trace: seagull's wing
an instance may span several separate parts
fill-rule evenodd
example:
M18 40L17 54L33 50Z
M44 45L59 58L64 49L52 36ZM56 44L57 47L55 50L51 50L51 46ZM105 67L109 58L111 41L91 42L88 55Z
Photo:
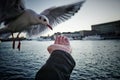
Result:
M47 9L40 14L47 16L49 20L50 24L50 25L54 26L60 23L65 21L66 20L67 20L72 17L75 13L77 13L79 9L80 9L82 5L85 1L86 0L75 3L71 4L58 7L54 7Z
M4 22L5 24L10 23L8 22L14 19L21 14L22 14L25 8L23 0L0 0L0 23Z

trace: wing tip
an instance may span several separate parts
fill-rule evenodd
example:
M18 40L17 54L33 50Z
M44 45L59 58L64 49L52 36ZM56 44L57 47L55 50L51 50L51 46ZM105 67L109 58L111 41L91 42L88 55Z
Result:
M77 2L77 10L74 12L78 12L78 10L80 10L83 5L86 1L87 0L84 0Z
M82 5L87 1L85 0L81 0L83 1L79 1L78 4Z

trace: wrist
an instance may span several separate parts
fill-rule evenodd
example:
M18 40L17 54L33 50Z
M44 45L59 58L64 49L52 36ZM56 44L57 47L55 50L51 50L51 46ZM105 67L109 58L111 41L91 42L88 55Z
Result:
M51 54L53 51L58 50L64 51L70 54L72 51L71 47L67 46L60 45L56 44L52 45L47 48L49 53Z

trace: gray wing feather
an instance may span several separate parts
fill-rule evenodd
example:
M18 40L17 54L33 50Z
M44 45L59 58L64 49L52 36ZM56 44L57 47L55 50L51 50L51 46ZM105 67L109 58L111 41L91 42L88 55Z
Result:
M63 6L58 7L54 7L47 9L40 14L47 16L49 20L51 25L54 26L69 19L70 18L76 13L77 13L79 9L80 9L82 5L85 1L86 0L75 3Z
M0 0L0 23L5 22L6 24L11 20L15 18L21 14L21 12L22 14L25 8L23 0Z

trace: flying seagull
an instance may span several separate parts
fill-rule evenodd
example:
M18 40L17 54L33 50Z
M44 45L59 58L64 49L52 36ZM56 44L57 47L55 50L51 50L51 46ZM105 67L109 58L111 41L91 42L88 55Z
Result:
M47 30L47 27L51 29L52 30L54 26L55 26L60 23L65 21L72 17L75 13L77 13L80 9L82 5L85 1L86 0L70 4L56 7L52 7L48 9L45 10L39 14L38 14L34 11L30 9L26 9L24 4L23 0L0 0L0 24L3 23L4 25L4 27L0 28L0 35L8 35L3 37L9 37L11 34L13 39L13 44L12 46L14 50L15 46L15 39L13 34L17 32L18 33L17 36L18 40L19 38L19 36L21 32L26 32L28 36L30 36L37 35L46 30ZM20 39L18 45L19 46L17 47L20 51L20 44L21 46ZM35 25L37 26L34 26Z

